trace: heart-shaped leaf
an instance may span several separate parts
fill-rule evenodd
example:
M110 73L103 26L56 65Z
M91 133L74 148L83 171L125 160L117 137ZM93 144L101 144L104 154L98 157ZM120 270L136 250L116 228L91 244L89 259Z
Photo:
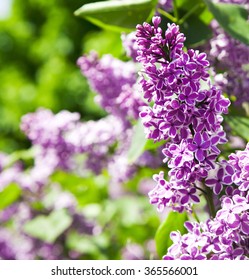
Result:
M52 212L50 215L46 216L42 215L38 216L32 220L27 222L24 226L24 231L31 236L39 239L49 243L53 243L57 238L59 236L71 225L72 221L72 219L67 212L66 209L62 209Z
M105 1L86 4L82 6L82 7L75 11L75 15L82 17L86 19L96 25L102 28L120 32L125 31L130 31L134 30L137 24L146 21L154 14L154 10L158 0L139 0L133 1L129 0L119 1L115 1Z

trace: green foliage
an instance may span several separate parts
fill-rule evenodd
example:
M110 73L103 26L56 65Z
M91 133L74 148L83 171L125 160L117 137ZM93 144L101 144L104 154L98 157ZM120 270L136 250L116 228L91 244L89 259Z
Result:
M86 80L81 74L79 69L76 64L77 59L84 51L84 40L87 35L93 31L99 30L88 22L79 19L73 16L73 12L79 5L79 0L57 0L53 1L39 0L13 0L13 10L10 18L0 22L0 93L0 116L1 120L0 125L0 149L9 152L19 149L27 148L29 144L19 129L20 120L22 115L35 110L39 107L45 107L57 112L63 109L80 112L83 119L97 119L105 114L93 101L93 96L90 91Z
M229 125L235 135L242 137L244 140L249 141L249 119L248 117L238 116L226 116L225 120Z
M31 236L39 239L49 243L53 243L71 224L72 223L72 219L65 209L60 209L62 210L58 210L54 211L50 214L48 216L40 215L29 221L24 225L24 231Z
M170 238L170 233L173 231L178 231L182 234L186 233L187 231L184 226L184 222L188 220L188 217L186 213L170 212L172 213L169 213L165 221L161 224L156 233L155 239L156 243L156 247L159 257L161 257L166 254L167 250L172 244L173 243L171 239Z
M86 256L90 256L94 259L106 259L106 255L104 254L103 253L110 244L107 236L103 234L98 236L82 235L81 235L74 231L72 231L68 236L66 242L68 248L77 252L82 253L86 258Z
M2 210L11 205L18 200L21 194L21 190L20 187L13 183L11 184L0 191L0 210Z
M60 184L64 190L69 192L73 194L77 200L79 206L83 206L90 203L94 203L101 202L101 200L107 198L107 192L106 188L108 183L107 179L104 175L88 177L85 178L77 176L77 175L59 171L52 175L52 181Z
M119 1L109 1L92 3L83 5L82 7L75 11L75 15L82 17L102 28L111 30L119 32L128 31L128 32L134 30L137 24L148 20L153 15L157 0L139 0L135 1L129 0Z
M89 32L86 36L84 44L84 52L89 53L92 51L95 51L101 56L105 54L110 54L114 56L115 57L122 57L124 53L123 49L122 44L119 33L105 30L101 30L103 31L95 31Z
M244 43L245 44L249 45L249 32L248 34L249 27L248 18L248 14L247 10L240 5L220 3L214 3L209 0L205 0L205 3L206 1L208 7L213 14L215 18L223 28L226 32L236 39Z
M202 0L194 0L190 1L186 0L175 0L175 6L178 12L178 23L181 27L181 32L185 33L186 41L186 46L195 46L201 44L211 37L211 31L209 25L212 19L212 14L208 10Z
M128 152L128 159L129 163L134 163L144 151L144 150L147 140L145 136L143 124L142 124L141 120L139 120L133 129L133 135L130 148Z

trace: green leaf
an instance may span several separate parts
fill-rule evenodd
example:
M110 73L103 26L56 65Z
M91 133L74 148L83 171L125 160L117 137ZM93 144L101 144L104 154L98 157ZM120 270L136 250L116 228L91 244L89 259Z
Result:
M249 118L240 116L226 116L225 119L226 122L228 123L232 130L237 135L241 137L247 141L249 141Z
M245 44L249 45L249 29L248 14L247 10L240 5L223 3L213 3L209 0L205 0L206 3L209 9L212 13L216 19L225 31L233 37L238 40Z
M60 209L62 210L57 210L48 215L49 216L40 215L36 217L32 220L27 222L24 226L24 231L31 236L39 239L49 243L53 243L57 238L59 236L71 225L72 221L72 219L67 212L66 209Z
M187 18L180 24L181 30L186 36L186 46L196 47L204 42L212 36L212 33L210 29L209 25L213 17L206 6L202 0L176 0L176 5L180 19L180 23L187 15Z
M157 141L159 142L153 142L155 141L151 139L147 139L144 149L145 150L155 150L160 147L164 146L166 142L165 140Z
M82 17L86 19L96 25L102 28L106 29L110 29L114 31L120 32L125 31L130 31L134 30L137 24L149 20L153 13L157 2L156 0L142 0L130 1L132 0L119 1L105 1L86 4L82 6L82 7L75 11L75 15Z
M167 217L167 218L159 227L156 233L155 238L157 252L160 258L161 257L167 253L167 249L171 246L173 242L170 238L170 233L173 231L180 231L182 235L183 234L187 232L184 226L184 222L188 220L187 214L185 213L171 212Z
M135 162L142 154L144 150L145 146L147 142L146 135L145 137L144 127L140 119L134 127L133 134L133 135L130 148L129 147L128 156L128 161L130 164Z
M14 203L16 201L17 201L21 194L21 190L19 186L13 183L11 184L3 189L4 190L0 191L0 210L2 210Z
M113 32L109 30L99 30L101 31L92 32L85 37L84 42L84 53L89 53L94 50L95 51L101 56L108 53L115 57L119 57L118 58L122 56L124 51L123 48L122 43L120 39L120 34L116 32Z

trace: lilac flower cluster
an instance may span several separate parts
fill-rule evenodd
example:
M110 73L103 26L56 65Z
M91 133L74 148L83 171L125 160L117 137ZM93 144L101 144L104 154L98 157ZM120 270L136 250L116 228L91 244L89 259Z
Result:
M203 260L207 259L216 260L248 260L249 248L249 240L248 236L249 232L249 216L248 211L249 207L248 200L238 195L234 195L232 199L227 197L222 200L222 207L217 213L215 218L204 223L190 222L185 222L185 226L189 233L182 235L178 232L172 232L170 236L173 241L173 245L169 248L167 253L164 257L165 260L177 259L186 260Z
M208 179L205 184L216 184L216 188L220 189L226 185L225 194L221 199L221 209L218 210L215 218L204 223L188 222L185 223L188 233L182 236L177 232L172 232L171 237L173 244L168 250L168 252L163 259L211 259L215 260L234 259L248 259L249 251L249 183L248 177L249 163L249 143L246 148L244 151L239 151L230 155L228 161L223 161L218 169L216 179ZM226 170L229 175L224 175Z
M68 131L65 135L66 142L71 145L72 145L75 155L80 154L86 154L85 168L97 174L101 172L103 168L107 166L108 162L108 157L110 154L109 150L119 141L124 129L122 124L119 119L111 115L97 121L78 122L73 129Z
M209 170L214 168L215 161L220 152L216 145L227 142L221 123L223 119L221 113L228 113L229 100L223 97L220 90L210 85L208 72L209 68L209 63L206 58L206 54L191 49L186 52L183 50L185 38L183 34L179 32L179 27L174 24L169 24L165 34L159 26L161 20L160 17L153 17L153 25L146 23L137 26L137 42L139 47L137 60L143 64L140 84L146 100L154 103L144 107L140 114L148 138L155 140L153 141L168 140L163 152L165 156L164 162L168 162L170 181L165 181L163 172L153 177L158 184L149 194L152 205L156 203L160 212L166 207L171 207L177 211L191 211L191 204L199 202L196 186L197 182L201 182L207 175ZM202 90L202 83L206 88Z
M144 104L137 93L135 84L137 79L135 63L131 62L124 62L115 58L110 55L105 55L100 59L96 53L92 52L87 56L83 56L78 59L78 64L83 74L87 79L92 89L97 92L96 101L102 107L109 113L122 119L122 120L137 119L139 112L139 108Z
M116 131L115 137L118 144L114 154L108 157L109 161L103 160L98 156L91 149L87 161L93 165L97 165L106 166L111 177L110 184L111 193L116 197L122 193L120 184L126 181L132 177L138 166L144 165L146 163L155 166L159 163L152 154L148 152L141 156L135 164L129 164L127 158L127 154L130 147L133 133L133 129L131 125L131 121L139 118L139 114L141 107L145 104L139 93L137 81L137 65L132 62L124 62L109 55L105 55L100 59L96 53L93 52L88 55L83 56L78 59L78 63L84 76L87 78L92 89L98 93L96 100L108 113L112 115L110 119L115 120L112 125L106 124L110 129L111 136ZM132 44L127 44L132 51L135 58L136 49L133 44L135 40L135 32L127 36L132 40ZM100 141L95 146L98 151L102 150ZM124 45L126 40L123 33ZM78 129L74 132L78 135ZM87 135L95 135L92 132ZM103 153L104 159L107 155ZM101 130L106 131L102 126Z
M126 33L122 33L121 38L124 50L125 50L127 56L131 58L132 58L133 61L136 62L138 46L136 39L136 32L132 32L127 34ZM173 1L171 0L158 0L157 8L160 8L167 12L172 10L173 8ZM157 10L156 13L157 15Z
M222 91L227 93L229 97L235 99L235 104L240 105L244 102L248 102L249 100L248 96L249 76L249 71L248 67L249 61L249 46L248 46L237 40L232 37L223 30L214 19L211 24L211 27L213 31L213 35L210 41L210 45L209 56L211 61L214 66L215 71L220 74L215 75L215 82L222 90ZM249 4L247 0L220 0L216 2L225 3L236 4L243 5L249 12Z
M235 195L239 194L241 196L246 197L249 189L249 158L249 145L248 143L244 151L238 151L235 153L233 153L228 156L229 160L223 160L216 163L215 169L210 171L205 182L205 185L212 188L215 195L217 195L221 193L224 188L226 195L231 198Z
M72 163L70 159L73 151L73 147L66 142L64 138L64 133L69 130L73 128L81 116L77 113L73 113L66 111L62 111L55 115L49 110L41 109L34 113L30 113L22 117L21 124L21 129L27 136L31 141L34 146L40 146L40 157L47 157L46 164L50 163L54 168L59 168L67 170L72 168Z

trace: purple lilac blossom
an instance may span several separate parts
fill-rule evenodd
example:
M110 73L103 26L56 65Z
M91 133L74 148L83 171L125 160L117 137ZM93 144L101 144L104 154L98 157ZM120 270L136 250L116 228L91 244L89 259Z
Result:
M127 56L131 58L135 63L136 61L138 46L136 40L136 33L134 32L132 32L127 34L126 33L122 33L121 38L123 47Z
M136 39L136 32L132 32L130 33L122 33L121 38L123 47L127 56L131 58L135 63L136 61L138 46ZM171 0L159 0L158 3L157 8L160 8L166 11L171 11L173 8L173 1ZM157 15L157 12L156 13Z
M169 248L167 253L164 257L165 260L175 259L188 260L202 260L206 259L217 260L248 260L249 248L249 241L248 237L249 231L249 217L248 208L249 210L248 198L242 197L238 195L234 195L232 198L224 197L222 201L222 208L217 213L215 218L204 223L190 222L184 223L189 233L182 235L178 232L172 232L170 236L174 244Z
M136 92L136 86L135 86L137 78L136 71L136 65L132 62L124 62L115 58L110 55L105 55L100 59L96 53L92 52L87 56L83 56L79 58L77 62L83 74L87 79L92 89L98 93L96 97L96 102L109 113L119 117L123 120L138 118L139 108L144 104L140 97Z
M235 104L240 105L244 102L248 102L249 100L248 96L249 78L249 71L248 67L249 61L249 47L243 43L235 39L225 32L219 25L217 21L213 20L211 23L211 27L213 31L213 35L210 41L209 59L211 60L216 72L220 74L214 76L216 85L220 87L222 91L227 93L229 97L235 99ZM248 0L220 0L215 2L223 3L236 4L243 5L249 12L249 5Z
M97 121L78 122L74 128L65 135L66 142L72 145L75 154L85 154L87 157L85 163L85 168L90 170L97 174L101 173L102 169L106 167L108 163L110 155L109 149L114 146L120 140L120 136L124 133L124 128L122 123L119 118L110 115Z
M71 156L73 152L73 147L67 143L64 138L64 133L73 128L79 120L80 116L78 113L73 113L66 111L62 111L54 115L50 110L44 109L40 109L34 113L30 113L22 117L21 128L22 130L32 142L33 146L38 146L40 149L39 154L42 158L46 156L46 165L50 161L51 168L60 168L66 170L72 169Z
M249 143L244 150L233 153L228 156L229 160L222 160L216 163L215 169L211 170L208 175L205 182L206 186L213 188L214 194L220 194L224 188L226 196L232 198L233 195L238 194L243 197L246 197L249 189Z
M86 176L86 171L91 171L96 174L100 174L103 170L107 168L111 176L111 181L110 185L118 185L131 178L136 170L137 166L147 165L148 161L151 167L152 167L160 164L156 156L147 151L135 164L129 164L127 160L127 154L131 144L133 131L131 127L123 122L121 118L111 115L96 121L91 121L83 122L79 121L79 115L65 111L61 112L57 114L53 114L50 110L41 109L34 113L31 113L23 117L21 127L32 142L35 148L35 165L27 172L21 172L21 176L18 177L18 183L25 189L37 191L47 184L50 176L55 170L59 169L76 172L79 176ZM122 105L132 107L129 100L122 100ZM120 188L115 187L115 192ZM123 99L122 94L118 98Z
M178 232L171 232L171 238L174 244L169 248L167 253L163 259L192 259L233 260L241 260L248 259L249 251L249 178L249 143L244 150L233 153L229 156L229 160L223 160L218 163L215 169L211 173L206 181L207 186L213 185L214 192L219 193L225 187L225 193L221 198L221 206L218 210L214 219L210 219L205 223L188 222L184 223L189 233L182 235Z
M140 116L144 125L147 137L155 141L168 140L163 152L165 158L164 162L168 162L170 181L165 180L163 171L153 177L157 184L153 190L149 192L150 202L157 205L159 212L166 207L171 207L176 211L191 211L192 204L200 202L195 184L202 181L208 175L208 171L214 168L215 161L220 152L216 145L226 143L226 136L221 125L223 120L221 113L228 113L229 100L223 97L220 90L210 84L209 69L209 63L204 53L190 49L186 53L183 49L185 38L176 24L168 24L168 29L164 33L159 25L161 21L160 17L153 17L153 25L146 23L137 26L137 43L139 47L137 59L143 66L140 77L140 83L144 97L150 103L142 109ZM201 81L207 82L208 89L201 89Z

